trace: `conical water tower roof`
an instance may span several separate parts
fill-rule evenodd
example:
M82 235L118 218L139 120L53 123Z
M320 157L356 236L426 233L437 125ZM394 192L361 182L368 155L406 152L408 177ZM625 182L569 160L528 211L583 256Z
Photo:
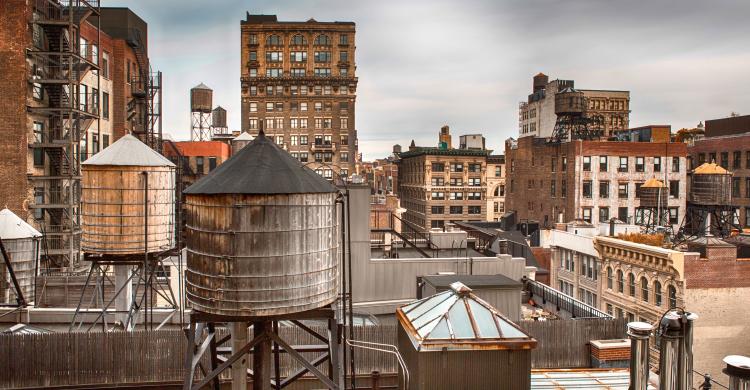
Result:
M665 186L663 182L655 178L652 178L648 180L640 187L643 188L664 188Z
M199 89L210 90L212 89L203 83L200 83L200 84L192 88L193 89Z
M250 133L246 132L242 132L242 133L233 139L233 140L238 141L243 141L247 140L248 141L252 141L254 138Z
M719 165L713 162L710 163L706 162L695 169L692 173L699 174L707 174L724 175L731 173Z
M184 191L185 194L283 194L324 193L337 192L336 188L324 178L302 164L288 153L280 148L261 132L255 139L225 162Z
M127 134L109 146L82 163L82 165L106 165L129 166L165 166L174 167L175 165L169 160L149 147L131 134Z
M38 237L42 236L42 234L11 211L5 207L0 213L0 237L4 240L18 239Z

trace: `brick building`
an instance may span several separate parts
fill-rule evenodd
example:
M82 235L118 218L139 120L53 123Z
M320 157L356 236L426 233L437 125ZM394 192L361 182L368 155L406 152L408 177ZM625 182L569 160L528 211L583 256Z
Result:
M50 262L42 265L60 268L76 268L79 264L81 162L116 140L119 136L142 129L125 124L127 118L145 118L141 105L133 100L131 78L148 60L145 44L145 23L126 8L99 8L97 2L34 2L11 0L3 3L0 15L0 64L4 72L0 85L0 131L4 136L0 147L5 157L0 166L0 172L5 184L0 192L0 197L12 211L44 233L46 253ZM142 40L133 40L131 35L136 31L143 31ZM129 64L130 74L117 63ZM121 112L123 120L120 124L117 115ZM69 18L71 11L80 17ZM141 23L129 23L137 19Z
M614 218L631 223L641 223L643 216L639 208L638 194L640 185L650 178L658 178L669 185L668 207L670 214L670 222L675 225L682 221L685 213L687 146L682 143L589 141L579 140L557 144L551 144L540 138L524 137L516 141L512 139L506 142L506 209L516 211L519 219L532 219L548 226L552 223L581 219L594 224Z
M456 149L445 146L450 145L450 135L441 134L441 147L423 147L411 146L407 152L400 152L398 166L398 192L402 207L406 209L404 219L426 230L433 228L442 228L447 222L458 221L485 221L487 213L487 201L486 197L487 187L487 159L491 151L479 149ZM440 131L447 133L447 126Z
M319 22L312 19L305 22L278 21L275 15L249 15L241 24L241 91L242 129L256 136L262 123L265 133L303 163L310 163L311 168L329 179L334 175L348 176L354 172L358 156L357 134L355 124L355 110L357 79L355 75L355 24L351 22Z
M549 81L549 77L542 72L533 77L533 87L532 92L527 99L519 104L519 137L536 137L547 138L552 136L557 117L555 113L555 94L567 88L574 88L574 80L558 80ZM582 92L585 100L588 116L597 119L601 124L605 136L611 136L614 130L625 129L629 127L629 105L630 95L628 91L583 89L577 88L576 90Z
M498 221L505 211L505 155L488 155L487 160L486 180L487 186L487 192L486 196L487 202L487 221Z
M224 142L218 141L165 141L163 149L163 155L181 168L181 175L182 187L186 188L210 172L225 161L231 157L231 147Z
M694 140L688 147L690 169L696 168L705 162L715 162L733 173L732 184L732 202L738 209L737 221L741 227L750 227L750 115L706 121L705 130L705 137Z

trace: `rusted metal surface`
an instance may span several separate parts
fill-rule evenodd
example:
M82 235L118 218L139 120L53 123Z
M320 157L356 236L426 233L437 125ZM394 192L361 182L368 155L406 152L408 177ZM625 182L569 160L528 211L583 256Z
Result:
M216 195L186 194L187 227L187 254L186 293L192 307L207 313L233 316L267 316L294 313L322 307L333 302L337 295L338 219L336 215L335 193L268 195Z
M83 165L82 200L82 236L81 245L84 252L114 255L144 254L144 202L148 202L148 212L147 225L149 253L160 252L174 247L175 241L174 232L175 168L164 166L119 166ZM144 171L148 176L148 190L146 196L144 190L145 180Z

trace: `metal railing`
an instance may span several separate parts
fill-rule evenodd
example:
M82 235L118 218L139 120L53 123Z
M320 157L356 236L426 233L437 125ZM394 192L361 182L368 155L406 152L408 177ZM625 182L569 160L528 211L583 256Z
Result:
M530 293L530 297L541 297L544 304L548 303L556 305L558 311L563 310L571 313L573 318L606 318L613 319L614 317L568 295L541 283L528 279L524 278L524 290Z

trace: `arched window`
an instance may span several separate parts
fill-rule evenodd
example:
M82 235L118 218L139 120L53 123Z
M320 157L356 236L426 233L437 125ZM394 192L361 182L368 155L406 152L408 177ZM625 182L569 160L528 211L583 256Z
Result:
M307 43L306 39L303 35L297 34L298 35L294 35L291 40L291 45L307 45Z
M278 35L271 35L267 37L266 44L269 45L282 45L282 41L280 36Z
M331 40L329 36L324 34L323 34L316 36L314 43L316 45L326 46L330 46L331 44Z
M648 302L649 300L649 284L646 278L645 277L641 277L641 297L643 301Z
M619 293L623 293L624 291L624 285L623 272L620 270L618 270L617 273L617 277L618 291Z
M676 290L674 286L670 285L669 287L668 285L668 293L669 305L670 309L678 307L677 306L677 301Z
M654 281L654 287L653 285L654 290L655 302L654 302L656 306L661 306L662 304L662 287L660 282L658 281Z
M635 277L633 273L629 273L628 275L628 279L629 295L633 297L635 297L635 292L636 288L635 283Z
M611 267L607 267L607 288L611 290L612 288L613 290L613 271Z

